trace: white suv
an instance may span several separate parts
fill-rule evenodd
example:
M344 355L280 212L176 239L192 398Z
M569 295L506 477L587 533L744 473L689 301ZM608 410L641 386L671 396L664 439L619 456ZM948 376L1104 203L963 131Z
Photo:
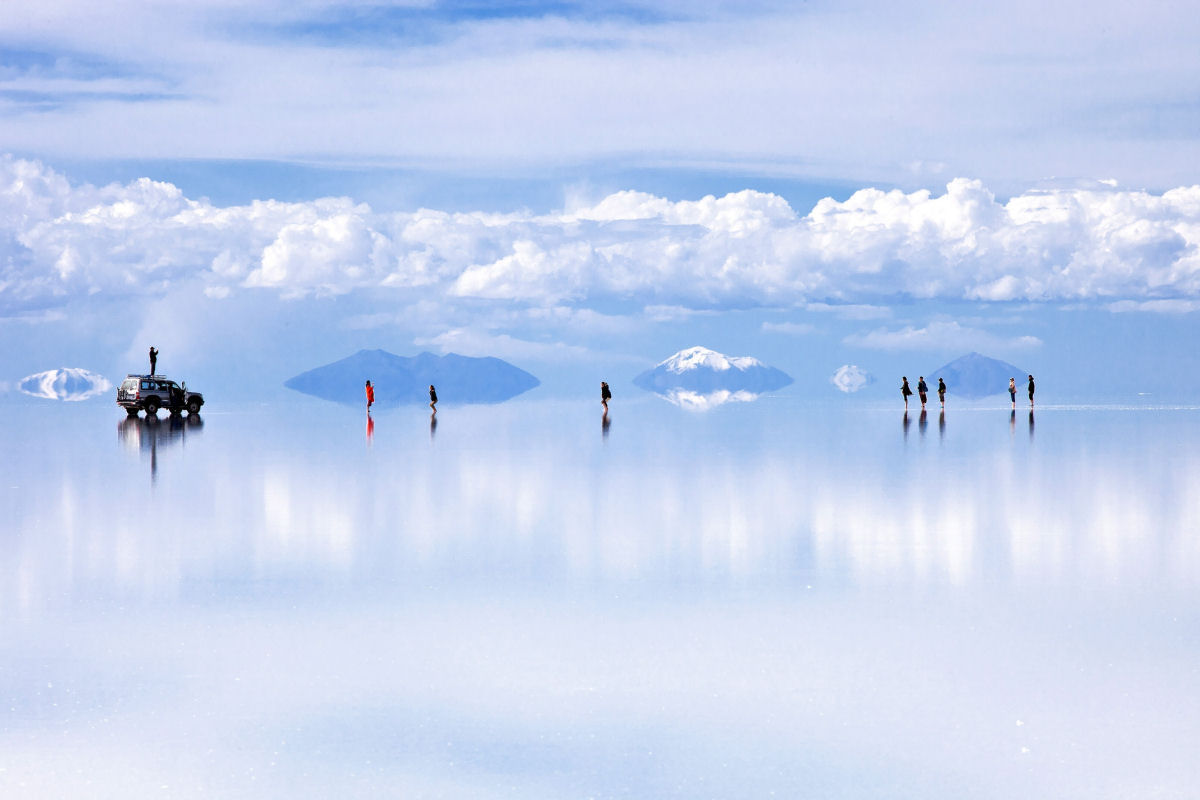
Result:
M191 392L176 382L160 375L143 375L129 374L117 389L117 404L124 408L130 417L136 416L140 410L145 410L148 416L155 416L160 408L166 408L174 414L186 409L190 415L197 415L205 400L200 393Z

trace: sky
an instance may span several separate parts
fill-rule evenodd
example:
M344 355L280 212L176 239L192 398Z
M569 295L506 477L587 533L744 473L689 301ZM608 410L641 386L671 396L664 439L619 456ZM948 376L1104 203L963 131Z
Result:
M1187 3L985 4L702 2L194 2L15 0L0 7L0 393L39 371L74 366L110 377L141 370L150 344L159 347L162 370L229 397L273 396L287 377L366 347L500 356L537 374L550 392L570 395L607 377L616 390L643 369L692 344L763 359L798 379L791 391L822 398L892 396L900 374L923 373L973 349L1037 372L1050 397L1185 400L1200 395L1195 339L1200 298L1200 21Z

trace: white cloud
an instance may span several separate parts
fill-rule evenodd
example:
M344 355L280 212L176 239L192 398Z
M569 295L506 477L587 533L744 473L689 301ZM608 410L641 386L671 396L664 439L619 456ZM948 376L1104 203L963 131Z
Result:
M862 189L843 202L825 199L803 217L778 196L749 191L679 203L637 192L617 192L590 206L553 214L420 211L382 214L344 197L289 204L270 200L226 208L185 197L177 187L145 179L101 188L72 184L38 162L5 157L0 160L0 313L12 316L94 295L159 296L174 291L225 300L235 293L270 290L284 297L340 295L359 290L410 302L598 310L614 303L639 305L652 320L672 320L706 309L790 305L858 320L887 316L877 299L892 296L989 301L1141 302L1147 310L1175 311L1200 297L1200 185L1156 195L1098 186L1028 193L1000 203L979 181L953 180L943 195Z
M459 328L443 332L433 337L415 339L414 343L419 347L432 346L444 353L452 352L462 355L483 357L488 356L510 359L523 359L556 362L578 360L594 357L593 353L587 348L562 342L536 342L515 338L508 334L498 334L471 329Z
M859 366L846 364L838 368L830 379L836 388L845 393L855 393L874 381L873 377Z
M857 320L881 319L890 317L892 313L891 309L885 306L866 304L833 304L817 302L805 304L805 310L823 313L830 313L842 319Z
M1108 310L1118 313L1131 312L1141 312L1175 314L1185 314L1200 311L1200 300L1184 299L1161 299L1142 301L1125 300L1112 303L1107 306Z
M782 322L783 323L763 322L760 329L765 333L777 333L789 335L807 335L815 330L814 326L808 323Z
M1042 344L1041 340L1033 336L1002 337L980 329L963 326L954 321L939 321L920 328L909 326L893 330L882 328L861 334L854 334L843 339L846 344L865 348L883 350L965 349L988 350L1038 347Z
M585 13L527 3L527 14L438 15L444 4L371 2L233 3L226 0L195 0L183 7L149 0L122 0L119 15L107 4L69 0L26 2L0 3L0 29L19 31L21 46L53 55L79 53L119 67L89 75L49 70L6 70L5 149L88 158L294 158L299 153L324 153L335 159L546 166L616 157L671 164L753 163L769 174L792 173L867 177L894 182L960 173L1034 179L1051 174L1092 175L1099 169L1137 185L1166 185L1182 172L1195 176L1193 77L1200 69L1200 24L1187 3L1062 3L1050 14L1038 5L972 4L950 11L875 3L839 4L835 10L785 3L646 4L642 15L607 11L611 3ZM359 6L386 9L386 13L361 13Z

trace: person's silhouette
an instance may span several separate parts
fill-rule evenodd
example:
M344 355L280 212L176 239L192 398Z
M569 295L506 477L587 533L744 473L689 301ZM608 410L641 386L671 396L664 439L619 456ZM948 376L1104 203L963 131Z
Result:
M156 374L156 363L159 352L155 347L151 346L149 350L150 372L151 375Z
M433 411L435 414L437 410L436 406L438 401L438 397L434 385L429 386L430 407Z
M366 406L368 415L375 400L374 386L373 388L370 380L366 380L365 384Z

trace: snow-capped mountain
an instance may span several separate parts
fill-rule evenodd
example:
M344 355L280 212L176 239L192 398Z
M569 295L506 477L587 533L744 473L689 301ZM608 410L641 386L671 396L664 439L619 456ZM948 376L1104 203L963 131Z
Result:
M71 401L81 401L90 399L110 390L113 385L103 376L82 368L69 368L65 367L30 375L22 379L18 385L19 390L28 395L45 399Z
M680 351L655 366L676 374L681 374L691 370L706 369L717 371L726 371L732 369L743 371L755 367L764 367L763 363L752 357L730 357L707 348L697 346Z
M634 379L635 386L667 396L674 390L685 390L692 393L707 394L721 391L759 393L778 389L793 383L792 378L780 370L766 365L751 356L731 357L704 347L692 347L676 353Z

